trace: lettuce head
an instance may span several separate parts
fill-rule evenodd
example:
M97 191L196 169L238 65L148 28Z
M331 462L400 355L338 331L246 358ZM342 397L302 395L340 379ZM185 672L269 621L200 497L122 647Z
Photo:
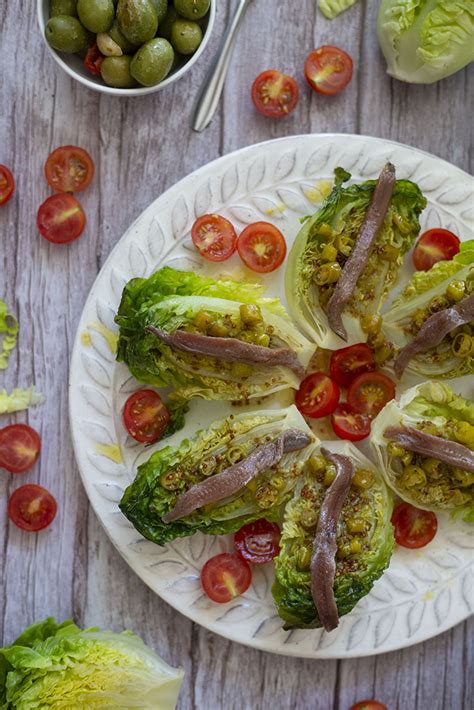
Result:
M6 303L0 299L0 369L6 369L11 352L16 346L19 328L18 322L14 316L9 312Z
M470 0L381 0L378 18L378 39L388 66L387 72L396 79L412 83L433 83L456 72L474 60L474 3Z
M11 645L0 649L0 707L5 710L45 710L49 708L56 710L70 710L74 708L107 708L111 710L118 708L139 708L143 710L174 710L183 678L183 671L169 666L137 636L131 632L114 633L93 628L82 630L71 621L58 624L52 617L32 625Z

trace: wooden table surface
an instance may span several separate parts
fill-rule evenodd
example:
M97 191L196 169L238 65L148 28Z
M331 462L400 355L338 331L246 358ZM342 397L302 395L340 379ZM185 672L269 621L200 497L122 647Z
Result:
M136 630L170 662L184 666L186 673L179 706L183 710L264 710L345 710L357 700L375 696L392 710L462 710L472 707L468 672L472 665L474 624L465 623L417 647L369 658L338 661L313 661L274 656L231 643L191 623L150 592L115 551L90 508L79 477L70 440L67 405L68 363L75 331L85 299L105 259L126 228L154 198L192 170L221 155L248 144L290 134L336 132L359 133L393 139L430 151L466 170L472 169L472 109L468 105L474 91L473 67L433 86L410 86L388 79L377 44L375 28L378 1L362 2L330 24L316 10L314 0L289 1L256 0L247 11L220 108L211 126L200 135L189 129L190 111L204 72L235 1L219 0L213 40L199 63L185 79L160 93L137 99L119 99L89 91L63 73L48 54L38 31L35 1L0 2L0 162L10 166L17 179L16 197L0 214L0 297L6 298L21 322L19 345L6 372L0 373L0 388L35 384L46 396L46 404L16 416L1 417L0 425L27 421L42 434L43 448L39 463L21 479L0 474L0 642L9 643L27 624L51 614L61 619L72 617L80 624ZM97 170L93 186L81 198L89 220L85 236L67 248L57 247L40 239L35 228L36 209L49 193L41 172L46 157L53 148L74 143L91 151ZM336 98L318 97L305 88L301 65L310 48L332 42L346 49L355 60L355 76L348 89ZM302 90L300 105L292 115L278 124L255 114L249 99L249 88L257 72L273 66L298 76ZM23 482L38 482L53 491L59 502L59 517L43 535L25 534L7 522L6 499Z

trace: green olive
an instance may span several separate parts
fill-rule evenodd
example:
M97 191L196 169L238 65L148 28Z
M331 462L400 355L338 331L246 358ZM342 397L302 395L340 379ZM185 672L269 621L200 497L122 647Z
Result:
M459 482L461 486L466 487L474 485L474 474L468 472L462 469L458 468L454 468L453 471L454 478Z
M349 546L349 553L352 554L359 554L362 550L362 545L359 539L354 539L350 541Z
M189 20L179 19L173 23L171 33L171 43L176 51L183 55L191 55L197 50L202 41L203 36L201 27L195 22Z
M336 476L336 470L334 466L330 465L326 468L323 481L325 486L330 486L333 482Z
M248 326L255 326L259 325L263 323L263 319L260 307L258 305L250 304L242 304L239 309L241 319L244 324Z
M210 328L208 332L210 336L215 337L229 337L229 330L225 325L218 323L213 323ZM168 43L169 44L166 40L162 40Z
M150 0L119 0L117 8L117 17L120 29L126 38L134 45L141 45L152 39L155 35L158 27L158 22L156 10ZM151 84L146 83L145 85L152 85L159 82L155 81ZM136 78L140 83L144 83L137 76Z
M167 13L163 19L159 24L158 29L158 36L163 37L169 41L171 40L172 27L174 23L179 17L178 13L171 3L168 7Z
M441 464L440 460L433 458L429 457L422 460L421 466L424 472L430 476L434 474L435 475L437 474L440 468Z
M336 262L331 262L333 263L324 264L319 267L314 276L314 279L317 285L324 285L329 283L333 283L337 282L341 274L342 269L340 265Z
M173 470L169 470L162 474L160 478L160 482L161 486L167 490L173 491L177 490L181 487L182 483L183 474L180 469L175 469Z
M217 462L215 456L210 457L202 460L199 466L199 470L201 474L205 476L209 476L213 474L217 466Z
M300 515L300 522L303 528L307 529L307 530L311 529L315 527L318 521L318 513L314 510L311 509L307 510L303 510Z
M310 473L316 474L325 470L327 464L325 458L321 456L314 456L309 458L306 465Z
M360 518L353 517L348 519L346 524L349 533L354 534L361 533L365 532L366 528L366 524L364 520Z
M77 0L50 0L50 17L54 17L60 15L65 15L70 16L77 17Z
M131 73L131 57L124 54L123 56L107 57L101 62L101 74L102 78L107 85L117 88L132 88L137 86L137 83Z
M121 48L123 53L128 54L132 53L136 49L136 45L132 44L125 36L121 30L119 26L118 21L115 19L111 27L107 33L110 38Z
M394 456L398 458L400 458L404 455L405 451L400 445L393 441L390 441L387 447L387 448L389 455Z
M461 301L465 295L465 282L458 280L453 280L449 285L446 291L446 296L451 300L455 302Z
M342 234L338 234L335 240L335 245L340 253L345 256L349 256L352 250L355 241L351 238Z
M380 252L380 258L385 261L392 262L396 262L400 256L400 250L394 246L389 244L385 244L382 248Z
M472 352L473 346L473 340L470 335L463 333L458 333L455 337L452 343L451 348L454 355L459 358L463 358L468 356Z
M268 347L270 344L270 336L266 334L260 334L256 336L255 340L255 344L259 345L263 347Z
M199 311L194 317L193 322L194 324L200 332L205 333L212 323L212 316L208 312L204 311Z
M251 365L246 363L238 362L233 362L231 368L232 375L239 378L246 378L252 376L253 369Z
M352 483L356 488L363 489L367 489L372 486L374 481L374 477L372 471L365 469L358 469L355 473L352 479Z
M90 31L96 33L108 31L112 25L115 15L115 8L112 0L78 0L77 7L77 12L80 20L84 27Z
M326 223L322 223L318 228L318 233L322 236L328 238L333 238L334 236L334 231L332 227L328 224Z
M87 32L78 19L70 16L57 16L51 18L46 25L45 30L45 36L50 46L59 51L69 53L77 53L86 50L88 46L88 36Z
M305 545L299 547L297 552L296 563L297 569L301 571L306 571L310 568L312 553L312 551L309 546Z
M97 33L96 38L97 46L100 52L105 56L122 56L123 52L120 46L112 39L108 33Z
M405 467L402 477L401 475L401 483L403 487L408 488L423 487L426 483L426 475L424 471L421 467L414 465L409 465Z
M409 465L412 461L413 459L413 452L409 451L405 451L405 452L401 458L401 463L405 466Z
M457 421L456 426L455 435L459 443L461 443L467 446L472 450L474 449L474 426L466 421Z
M210 0L174 0L174 5L178 13L183 17L190 20L198 20L205 16L209 9L210 5Z
M336 248L331 244L326 244L323 248L321 254L321 260L329 262L335 262L337 258L338 253Z
M382 317L377 314L365 314L361 319L361 327L364 332L370 335L375 335L379 333L381 329L382 323Z
M158 23L162 21L166 15L168 8L168 0L151 0L154 7L157 15Z

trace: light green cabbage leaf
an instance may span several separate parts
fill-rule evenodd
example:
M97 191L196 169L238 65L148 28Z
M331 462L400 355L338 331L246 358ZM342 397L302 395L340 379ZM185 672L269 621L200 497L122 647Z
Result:
M19 327L18 322L12 314L8 310L6 303L0 299L0 369L6 369L11 352L16 346Z
M354 5L357 0L319 0L319 6L322 13L329 19L333 19L347 9Z
M196 396L211 400L244 400L271 394L278 391L299 386L299 378L286 367L253 366L243 376L233 364L214 358L182 353L164 344L146 330L147 326L153 325L171 333L178 329L194 328L194 317L201 312L209 313L213 318L230 318L235 322L239 321L241 304L254 304L260 307L265 328L272 329L272 339L278 343L278 347L288 347L296 352L302 365L306 367L314 351L314 346L295 328L278 299L263 297L263 286L242 282L218 281L189 272L177 271L166 266L147 279L133 279L125 287L116 320L120 328L117 359L126 363L132 373L139 381L158 387L172 385L178 397L186 399Z
M409 282L383 317L382 331L385 337L400 349L407 345L414 337L410 330L416 313L425 310L433 298L444 297L450 284L456 280L471 284L474 289L474 239L461 244L459 253L451 260L437 262L430 270L415 272ZM448 335L439 345L413 357L407 366L408 370L427 377L452 378L474 373L473 352L468 352L462 357L456 357L451 348L451 341Z
M474 3L470 0L381 0L377 26L379 43L388 65L387 71L393 78L412 83L433 83L456 72L474 60Z
M324 265L323 250L328 244L338 249L338 263L344 263L350 254L363 222L376 184L375 180L344 186L351 176L341 168L335 170L335 186L322 207L311 217L305 220L290 252L285 277L286 295L291 315L302 331L322 348L335 349L367 340L367 334L361 329L360 320L363 315L378 313L390 290L394 286L404 256L412 246L420 230L419 215L425 206L426 201L417 185L409 180L397 180L384 223L378 234L367 265L358 282L353 296L343 314L343 321L348 334L347 343L334 334L329 327L321 297L328 299L330 294L326 286L320 287L314 282L314 277L320 267ZM384 250L390 251L390 258L383 259Z
M126 490L120 503L120 509L144 537L160 545L199 531L209 534L224 534L237 532L244 524L263 517L275 522L280 519L282 507L292 493L297 476L315 445L311 444L303 450L285 454L275 469L260 474L235 495L213 505L206 506L187 517L168 524L162 523L162 516L173 508L179 495L193 485L210 475L218 475L221 470L245 458L259 445L291 428L296 428L306 432L316 441L300 412L293 405L287 409L246 412L216 421L206 430L199 431L193 438L184 440L178 447L167 446L155 452L146 463L139 466L135 480Z
M347 614L367 594L389 564L394 544L393 529L391 524L392 500L390 492L374 466L356 447L348 442L329 441L323 445L333 452L347 456L354 461L356 469L371 470L373 477L372 487L362 490L351 487L338 524L338 542L349 536L345 521L352 516L362 519L366 527L363 550L343 558L337 558L334 589L339 615ZM292 498L286 506L280 543L281 551L275 562L276 578L272 591L278 612L285 623L284 629L299 628L311 628L321 626L311 595L311 576L309 565L316 527L301 524L310 516L318 513L327 489L323 482L324 472L308 469L300 479ZM323 458L326 468L331 467L330 463Z
M40 404L44 401L44 396L36 391L34 387L31 387L26 389L18 388L9 393L4 389L0 389L0 414L11 413L27 409L28 407Z
M391 454L388 448L389 441L383 434L389 426L404 426L414 428L429 427L429 433L456 441L474 451L474 401L463 397L442 382L427 382L408 389L398 400L391 400L377 416L372 424L370 444L379 466L381 472L389 486L404 500L418 507L437 512L453 512L461 515L468 522L474 515L474 500L473 481L466 475L464 482L450 466L439 470L443 473L432 478L427 473L425 485L418 487L407 487L403 480L403 467L399 458Z
M69 710L73 708L106 708L110 710L138 708L142 710L174 710L184 675L183 670L173 668L166 663L136 635L128 631L117 633L90 628L83 631L70 620L58 625L52 617L32 625L11 645L0 649L0 709L5 710Z

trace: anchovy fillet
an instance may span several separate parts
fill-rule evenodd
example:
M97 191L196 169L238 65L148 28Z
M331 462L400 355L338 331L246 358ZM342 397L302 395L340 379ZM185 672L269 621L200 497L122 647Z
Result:
M173 509L162 517L163 522L169 523L187 516L202 506L218 502L232 495L241 489L256 476L279 462L285 453L296 451L305 448L311 441L310 435L298 429L289 429L280 435L272 442L260 445L244 459L219 473L194 485L179 496Z
M415 356L439 345L450 332L459 326L464 325L474 320L474 294L465 298L457 305L434 314L427 319L422 326L414 339L399 352L395 360L394 367L395 374L400 378L411 359Z
M303 377L305 371L296 354L293 350L285 348L273 349L240 341L236 338L224 337L214 337L178 330L171 334L151 325L146 329L167 345L183 352L213 357L227 361L244 363L252 365L285 366L292 370L299 378Z
M384 433L385 437L399 444L406 449L426 456L461 469L470 473L474 473L474 453L467 447L459 443L426 433L410 427L388 427Z
M347 341L347 333L342 320L342 314L355 289L359 278L367 265L374 242L386 216L396 181L395 168L391 163L387 163L382 170L379 177L363 223L351 253L346 262L327 305L326 312L330 328L345 341Z
M348 495L354 471L354 464L348 457L332 453L325 449L321 449L323 454L336 468L336 477L327 491L320 511L316 534L313 546L311 565L311 590L314 603L320 620L325 630L330 631L338 627L339 617L334 592L334 584L336 568L335 557L337 550L337 525L344 504Z

